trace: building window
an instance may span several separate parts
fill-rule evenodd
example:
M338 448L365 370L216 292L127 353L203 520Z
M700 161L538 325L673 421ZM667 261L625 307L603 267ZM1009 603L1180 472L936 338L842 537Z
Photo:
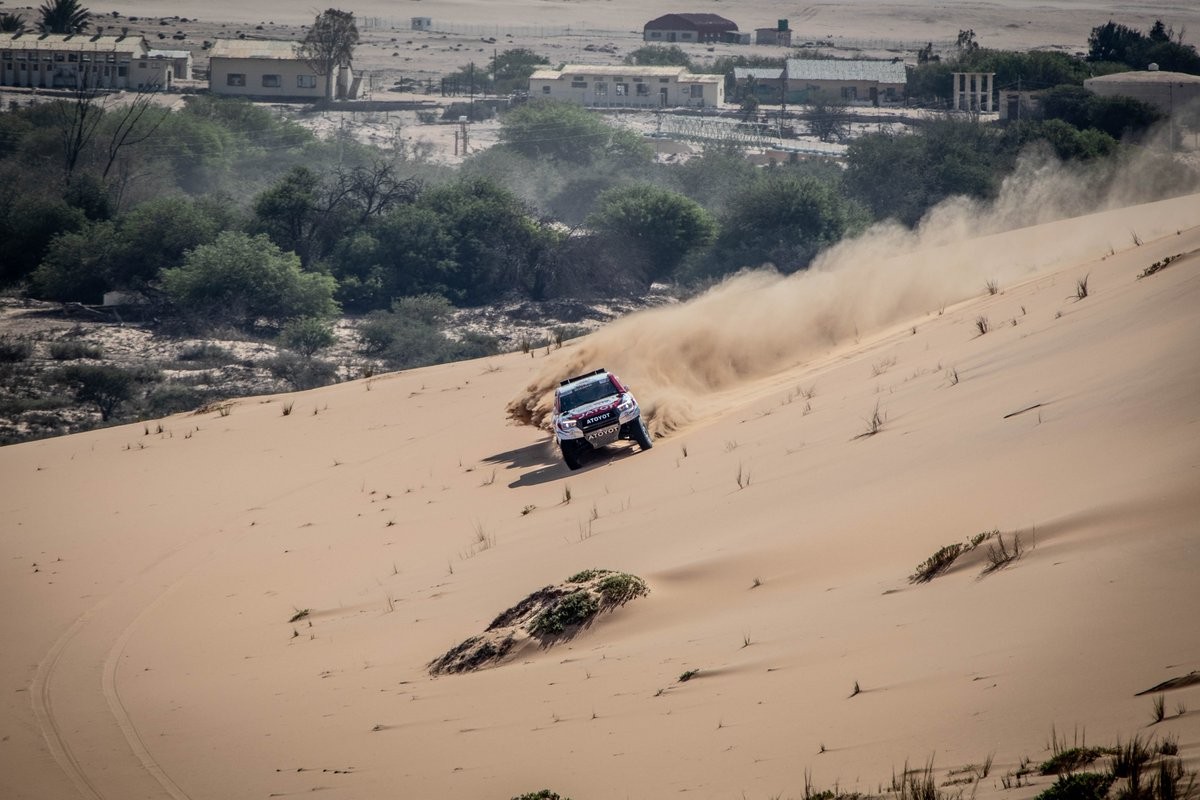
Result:
M310 89L316 88L316 75L297 75L297 88Z
M63 62L65 59L65 54L61 53L56 53L54 56L54 62Z
M280 88L282 84L281 76L276 74L267 74L262 76L261 83L264 88Z
M680 34L680 39L686 41L692 39L692 33L684 32Z
M841 96L843 100L848 100L853 101L857 99L857 88L852 86L850 87L843 87L841 90Z
M235 73L231 73L227 75L227 85L240 87L245 85L245 81L246 77L245 74Z
M659 81L661 83L669 83L670 79L668 78L660 78Z
M690 88L690 96L693 98L703 98L703 87L700 85L692 85Z
M660 39L662 35L660 31L651 31L649 36L653 39Z
M640 97L644 97L649 95L649 86L643 83L636 84L636 94Z
M607 88L607 84L602 82L596 82L593 87L594 94L598 96L606 96L608 92Z
M628 84L622 83L615 83L615 96L628 96Z
M147 67L147 62L139 62L138 65L139 69L146 69Z
M571 88L579 88L586 89L587 85L586 81L577 79L571 82Z
M76 53L68 53L67 59L69 63L75 63L78 61L78 57Z
M120 65L118 68L118 77L127 77L128 73L128 67L124 65Z
M547 95L551 94L551 86L548 84L542 86L542 93Z

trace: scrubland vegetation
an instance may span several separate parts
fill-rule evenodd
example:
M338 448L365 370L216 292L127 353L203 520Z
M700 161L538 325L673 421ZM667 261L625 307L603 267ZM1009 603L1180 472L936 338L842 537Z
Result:
M442 332L454 308L490 304L502 299L595 298L642 294L653 281L700 286L743 268L769 264L786 274L806 267L820 250L888 218L912 227L932 206L952 195L992 198L1024 153L1093 164L1098 192L1140 146L1159 116L1137 101L1100 99L1081 88L1083 77L1138 65L1150 56L1178 68L1196 69L1196 51L1159 23L1148 36L1111 23L1095 29L1089 61L1054 53L1012 53L983 49L964 31L956 57L938 62L925 52L910 77L911 97L936 103L948 96L950 70L993 69L1001 86L1022 77L1028 87L1047 88L1044 117L998 127L961 114L937 117L904 133L869 133L851 141L843 164L794 158L764 168L752 166L737 149L714 146L679 164L658 163L645 139L575 106L534 100L502 114L499 145L473 155L458 169L435 165L400 143L370 148L343 134L324 140L250 102L191 96L182 110L168 111L136 100L132 106L106 105L103 97L85 93L0 113L0 289L43 300L96 304L110 290L140 297L142 316L162 331L203 336L219 330L279 341L291 354L275 365L293 386L313 385L336 377L314 359L330 343L329 324L340 313L360 316L360 351L397 368L494 353L498 343L482 336L447 338ZM1146 161L1144 186L1156 196L1195 188L1196 176L1163 153ZM498 57L497 83L520 81L544 59L535 53L510 51ZM629 55L631 63L677 63L679 49L646 47ZM19 370L31 345L12 339L4 342L6 370ZM8 401L39 403L13 374ZM128 404L121 399L98 411L105 420Z

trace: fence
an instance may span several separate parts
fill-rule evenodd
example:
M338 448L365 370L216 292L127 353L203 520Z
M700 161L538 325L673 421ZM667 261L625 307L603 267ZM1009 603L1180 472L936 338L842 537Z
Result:
M546 26L528 25L518 26L471 24L448 22L439 22L435 19L429 33L500 37L508 35L516 37L537 37L542 38L580 36L597 37L617 37L641 34L628 30L609 30L596 28L582 22L574 25L560 26ZM356 17L356 22L361 29L411 30L411 18L375 17Z

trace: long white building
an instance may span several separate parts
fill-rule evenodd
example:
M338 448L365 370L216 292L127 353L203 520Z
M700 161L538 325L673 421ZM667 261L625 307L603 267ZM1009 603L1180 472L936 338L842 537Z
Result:
M714 107L724 103L724 77L719 75L692 74L684 67L660 66L615 66L567 65L559 69L539 69L530 76L530 98L541 97L580 104L591 107Z
M178 59L153 52L143 36L123 36L42 34L29 32L21 34L0 33L0 85L37 88L169 89L176 74L175 64ZM189 71L190 65L182 68Z

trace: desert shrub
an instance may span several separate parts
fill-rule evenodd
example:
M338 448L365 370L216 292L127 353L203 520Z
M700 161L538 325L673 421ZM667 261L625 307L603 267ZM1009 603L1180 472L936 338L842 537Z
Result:
M336 341L332 326L323 319L310 317L305 317L288 321L282 328L279 338L280 343L285 347L300 354L306 358L310 358L318 352L332 346Z
M30 293L36 297L49 300L100 303L105 291L111 287L105 275L111 262L114 243L114 225L106 221L86 225L79 230L64 232L50 242L43 260L31 275Z
M1042 763L1039 768L1040 774L1045 775L1070 773L1093 762L1108 752L1104 748L1084 747L1073 747L1058 752L1050 759Z
M560 634L568 627L585 623L600 611L600 602L595 595L586 590L579 590L556 600L552 605L541 612L529 623L529 632L535 635L551 635Z
M643 596L649 592L645 583L640 577L625 573L612 573L602 578L597 587L605 606L621 605L635 598Z
M27 339L6 334L0 336L0 363L17 363L29 359L33 351L33 343Z
M579 572L567 578L567 583L586 583L596 578L609 573L609 570L601 569L588 569Z
M716 225L710 214L694 201L684 195L646 184L611 188L597 198L594 210L585 223L599 235L606 246L621 248L645 265L646 278L650 282L670 277L689 254L706 248L715 239Z
M557 793L547 789L543 789L537 791L523 794L512 798L512 800L572 800L568 797L562 796Z
M148 416L159 417L193 410L199 408L214 399L213 394L182 383L172 382L158 386L147 394L142 407Z
M0 189L0 285L9 285L28 276L42 261L52 240L59 235L80 229L87 224L85 215L59 198L51 198L15 193L10 196Z
M182 362L194 362L207 366L230 364L237 360L235 354L226 348L211 342L202 342L181 348L177 356L178 360Z
M329 317L338 311L333 299L335 280L327 275L303 271L295 254L283 252L264 235L252 236L237 232L223 232L213 243L200 246L189 252L182 267L165 270L162 274L162 287L180 315L196 326L205 327L223 323L251 329L262 320L274 324L296 317Z
M588 164L603 160L610 163L628 165L650 163L653 152L638 133L612 126L577 104L536 99L507 112L501 119L500 143L533 159L548 158L565 163Z
M720 233L704 271L709 275L718 276L747 266L755 267L769 262L786 274L805 267L819 251L865 224L866 219L861 210L846 200L832 183L809 176L781 175L752 185L731 199L720 221Z
M1104 800L1113 782L1113 777L1090 772L1060 775L1053 785L1039 794L1035 800Z
M52 360L63 361L86 359L101 359L103 350L98 346L84 342L64 340L53 342L49 345L49 353Z
M625 56L624 63L628 65L645 66L682 66L690 69L692 65L689 57L683 49L677 45L657 45L651 44L635 49Z
M273 376L283 381L297 391L311 389L337 382L337 373L335 365L329 362L285 352L278 355L266 363Z
M161 375L152 370L131 370L109 365L72 365L62 369L56 377L60 382L72 387L79 402L94 405L101 415L102 421L108 421L119 408L134 398L140 385L161 380Z

